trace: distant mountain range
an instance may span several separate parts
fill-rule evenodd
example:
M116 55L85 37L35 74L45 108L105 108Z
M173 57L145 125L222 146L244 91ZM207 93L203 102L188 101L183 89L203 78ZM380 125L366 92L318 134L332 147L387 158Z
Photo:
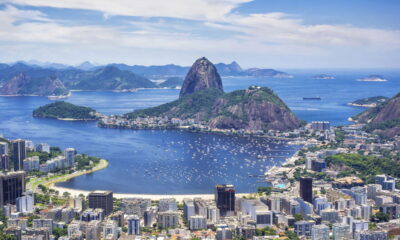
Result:
M33 61L27 62L19 62L12 64L0 64L0 93L3 95L64 95L70 90L91 90L114 91L122 91L139 88L150 88L167 87L174 88L181 85L183 81L181 78L187 74L190 68L173 64L158 66L152 66L117 64L111 64L104 66L97 66L89 62L84 62L77 66L71 66L63 64ZM221 76L244 76L263 77L286 78L292 77L289 74L271 69L262 69L254 68L243 70L236 61L229 64L221 63L214 65ZM148 79L160 79L167 78L167 81L158 85ZM51 87L47 89L43 84L48 84L60 86L53 89ZM23 82L21 77L16 77L23 74ZM18 89L14 86L19 85ZM52 82L56 80L60 82Z

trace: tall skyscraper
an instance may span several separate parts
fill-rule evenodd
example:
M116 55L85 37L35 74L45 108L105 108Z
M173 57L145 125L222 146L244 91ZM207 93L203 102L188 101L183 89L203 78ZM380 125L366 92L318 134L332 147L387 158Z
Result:
M19 139L12 141L13 156L14 170L16 171L23 170L23 161L26 157L26 151L25 140Z
M3 155L0 155L0 168L4 170L8 170L9 168L9 156L5 154L1 154Z
M100 208L104 210L105 215L109 215L113 210L113 192L111 191L93 191L95 192L91 192L88 196L89 200L89 208L95 209L96 208Z
M0 142L0 155L6 154L6 155L10 154L8 152L8 143L4 142Z
M303 200L307 202L312 203L312 198L313 194L312 189L312 178L306 177L300 179L300 196Z
M140 218L136 215L131 215L127 217L128 229L128 234L131 235L140 235Z
M64 156L66 159L68 166L73 166L73 165L75 162L75 152L76 152L74 148L68 148L64 150Z
M3 173L0 174L0 206L4 206L6 204L16 204L16 199L22 196L22 195L25 191L25 174L22 170L18 172L10 172L5 174Z
M235 210L235 190L233 185L221 184L217 184L215 188L215 199L217 207L220 211L220 215L222 216L226 216L232 214Z

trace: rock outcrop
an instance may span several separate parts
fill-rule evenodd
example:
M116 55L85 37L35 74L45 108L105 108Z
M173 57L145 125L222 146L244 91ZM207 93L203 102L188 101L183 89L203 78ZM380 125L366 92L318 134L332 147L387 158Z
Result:
M192 94L198 91L211 88L217 89L223 92L222 80L220 76L217 71L216 67L207 59L207 58L203 57L195 61L188 73L185 79L180 92L180 98L181 98L189 94Z
M271 89L264 87L252 86L245 90L238 90L228 93L223 93L222 83L221 79L214 65L205 58L200 58L194 63L185 80L181 89L180 98L175 101L151 108L139 110L125 114L125 117L133 119L140 117L160 117L177 118L182 120L189 119L193 119L211 128L243 130L255 131L274 130L282 130L282 131L295 129L301 126L301 122L286 105Z
M357 122L367 124L366 129L372 132L384 135L388 137L393 137L400 134L400 93L394 97L375 107L369 109L352 118Z

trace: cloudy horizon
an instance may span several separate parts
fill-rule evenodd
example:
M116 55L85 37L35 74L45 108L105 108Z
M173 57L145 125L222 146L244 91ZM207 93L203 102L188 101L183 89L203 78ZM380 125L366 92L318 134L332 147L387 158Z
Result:
M205 56L215 63L236 61L244 67L295 68L400 68L400 21L397 13L400 8L400 3L393 0L387 0L371 3L367 1L356 0L349 3L343 0L339 0L334 3L324 3L314 0L309 1L271 0L169 0L136 1L120 0L110 2L106 0L70 0L62 1L40 0L0 0L0 62L30 61L53 62L74 65L87 61L99 64L118 63L149 65L177 64L188 66L198 57Z

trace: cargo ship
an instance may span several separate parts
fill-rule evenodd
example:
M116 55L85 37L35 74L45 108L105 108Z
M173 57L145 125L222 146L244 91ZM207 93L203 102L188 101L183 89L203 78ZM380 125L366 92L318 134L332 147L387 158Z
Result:
M321 100L321 97L303 97L303 100Z

